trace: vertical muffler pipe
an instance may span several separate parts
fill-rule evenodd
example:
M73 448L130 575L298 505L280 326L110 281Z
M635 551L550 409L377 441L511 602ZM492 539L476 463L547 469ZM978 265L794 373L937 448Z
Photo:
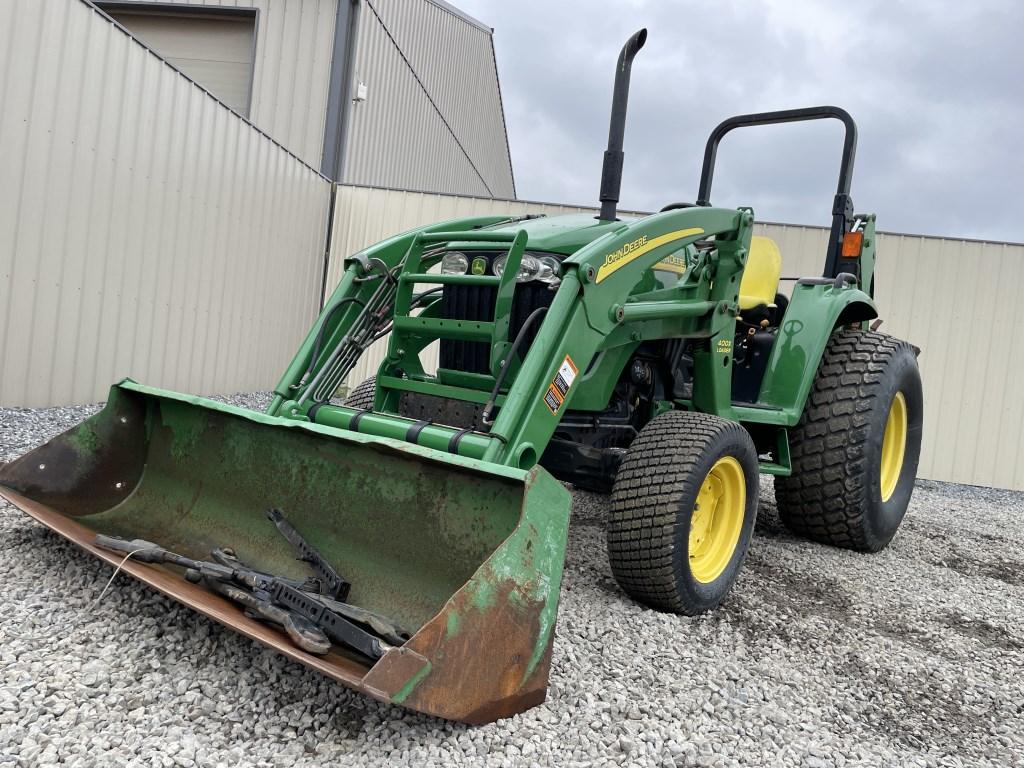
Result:
M604 155L600 194L601 207L599 219L605 221L615 221L620 192L624 155L623 144L631 68L633 59L646 42L647 31L644 27L628 39L621 51L617 62L610 121L608 145Z

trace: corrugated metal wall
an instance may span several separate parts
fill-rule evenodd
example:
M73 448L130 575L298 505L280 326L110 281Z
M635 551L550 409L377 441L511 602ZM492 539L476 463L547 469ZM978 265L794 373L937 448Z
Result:
M997 487L1024 489L1024 404L1020 396L1024 370L1024 337L1014 298L1024 278L1024 245L895 234L879 235L876 297L884 322L880 330L910 341L923 349L919 360L925 385L925 433L920 476ZM762 232L776 239L783 255L783 274L797 276L819 272L828 234L822 228L770 225L761 228Z
M919 475L926 478L1024 490L1024 403L1019 382L1024 381L1024 336L1015 297L1024 281L1024 245L981 242L883 233L878 240L879 259L876 294L884 322L881 330L914 343L923 349L920 359L925 389L925 437ZM584 208L354 187L338 187L328 286L336 286L343 257L393 234L423 224L467 215L580 212ZM769 224L758 226L758 232L776 239L783 255L783 274L792 277L821 274L828 230L816 227ZM384 351L383 341L362 360L349 379L352 385L374 374ZM425 361L436 367L436 358Z
M367 100L353 104L344 178L347 183L429 190L492 197L515 197L491 32L436 3L426 1L392 0L365 0L360 16L355 78L367 84ZM428 92L451 128L451 132L431 104ZM426 88L426 94L410 70L410 65Z
M258 9L255 62L250 120L313 167L319 168L321 160L336 16L338 0L152 0L165 3L216 6L254 7Z
M100 6L136 37L189 77L200 83L221 101L244 116L248 117L251 96L256 13L222 14L181 15L175 8L174 13L144 12L126 11Z
M110 384L126 374L148 383L202 394L271 388L311 322L319 294L331 184L181 75L81 0L6 0L0 8L0 148L0 406L30 406L90 402L101 400Z
M344 173L347 183L397 187L504 198L515 195L491 31L443 3L426 0L362 0L358 24L353 81L367 84L367 100L352 103ZM309 164L319 168L322 154L338 0L151 0L169 4L258 8L251 121ZM417 84L413 69L427 90Z

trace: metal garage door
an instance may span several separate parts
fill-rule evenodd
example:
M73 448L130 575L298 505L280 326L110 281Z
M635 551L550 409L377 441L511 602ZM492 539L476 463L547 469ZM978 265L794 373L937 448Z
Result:
M242 115L249 116L255 34L255 13L233 14L206 12L125 9L125 4L110 4L105 11L154 51L201 85L220 100Z

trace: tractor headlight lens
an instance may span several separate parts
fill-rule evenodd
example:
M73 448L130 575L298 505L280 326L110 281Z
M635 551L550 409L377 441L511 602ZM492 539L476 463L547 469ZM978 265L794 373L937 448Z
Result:
M543 282L550 283L557 282L560 278L560 265L557 259L551 256L542 256L537 259L545 273L535 278Z
M550 284L559 281L560 264L553 256L538 256L528 253L523 255L516 279L518 283L537 281ZM507 256L501 256L493 261L492 270L495 275L501 277L507 261Z
M469 265L469 261L466 255L460 252L448 252L443 258L441 264L441 274L462 275L467 273Z

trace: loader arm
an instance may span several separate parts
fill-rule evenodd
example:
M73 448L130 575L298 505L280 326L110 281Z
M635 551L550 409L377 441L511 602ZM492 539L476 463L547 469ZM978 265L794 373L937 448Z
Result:
M501 388L497 377L510 342L508 317L514 275L527 244L526 232L459 231L436 227L405 234L352 260L345 279L331 299L336 304L358 294L368 260L382 252L394 266L394 312L388 353L378 372L376 407L369 413L304 396L313 379L300 377L293 396L280 405L282 416L407 442L524 470L536 465L576 391L575 378L587 374L598 354L653 338L694 337L702 341L695 355L694 409L731 418L731 354L740 279L751 237L753 214L745 209L693 208L666 212L640 220L621 223L565 260L561 283L522 362ZM491 343L494 378L479 377L484 384L495 383L490 399L485 388L446 385L423 373L418 353L438 338L466 338ZM494 321L470 322L436 318L430 308L415 317L409 312L415 285L435 283L496 287ZM416 392L479 403L491 400L501 409L489 429L469 430L407 418L398 413L399 393ZM498 244L507 249L509 261L504 276L426 274L424 256L435 243L465 249ZM653 265L701 240L714 244L694 251L694 260L672 288L634 295ZM602 375L617 377L622 371L602 370ZM340 339L348 330L338 327L333 338ZM304 366L293 365L292 376Z
M753 217L749 211L710 208L670 211L627 224L586 246L566 261L566 275L491 430L500 437L484 454L484 460L525 468L538 460L575 393L574 379L589 369L599 352L649 339L689 336L706 339L706 348L697 355L694 391L695 409L730 416L731 342L734 333L738 288L752 231ZM714 236L716 248L701 252L676 286L660 293L659 299L646 301L631 295L643 276L668 254ZM565 370L572 372L572 381L565 382Z
M455 229L474 230L511 220L509 216L496 215L455 219L410 230L368 247L345 260L342 278L323 307L319 316L305 337L294 357L274 389L274 398L266 413L278 416L285 401L301 399L314 377L318 374L332 353L342 342L360 311L373 294L377 286L376 281L363 279L370 268L394 270L406 255L417 236L433 232ZM317 348L318 337L320 341L317 359L312 359Z

